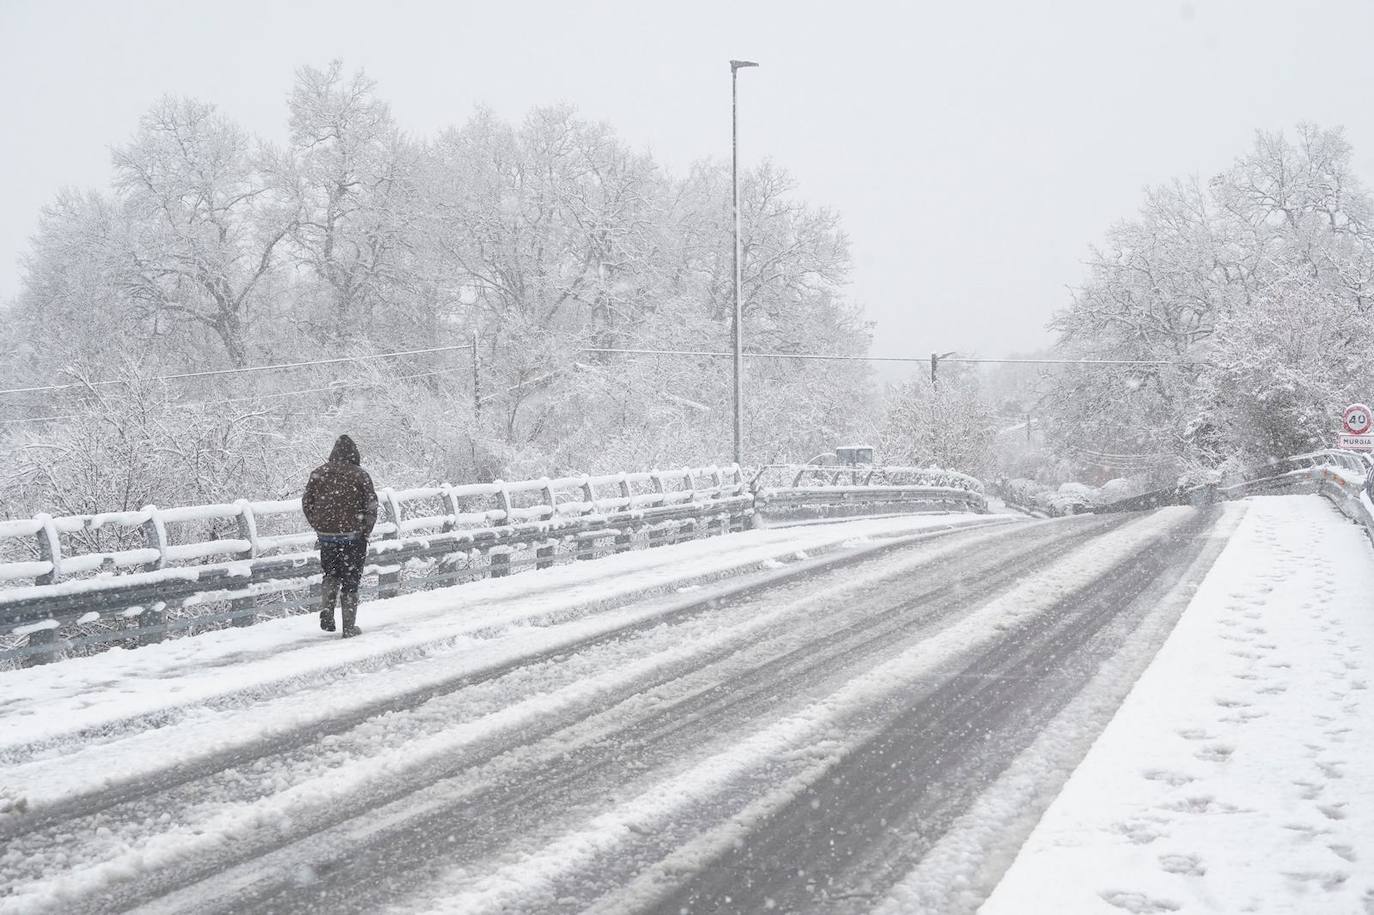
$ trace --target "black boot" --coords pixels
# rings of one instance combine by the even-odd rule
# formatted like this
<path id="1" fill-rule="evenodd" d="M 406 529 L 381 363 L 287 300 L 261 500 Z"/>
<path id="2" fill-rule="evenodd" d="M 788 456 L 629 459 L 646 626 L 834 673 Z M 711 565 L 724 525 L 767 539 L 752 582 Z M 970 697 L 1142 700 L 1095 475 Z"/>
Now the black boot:
<path id="1" fill-rule="evenodd" d="M 336 601 L 339 595 L 339 583 L 336 577 L 324 576 L 321 585 L 321 599 L 320 626 L 322 630 L 332 632 L 336 630 L 334 611 Z"/>
<path id="2" fill-rule="evenodd" d="M 362 631 L 356 624 L 356 615 L 358 604 L 358 593 L 354 591 L 344 591 L 341 596 L 342 620 L 343 626 L 342 637 L 347 638 L 359 635 Z"/>

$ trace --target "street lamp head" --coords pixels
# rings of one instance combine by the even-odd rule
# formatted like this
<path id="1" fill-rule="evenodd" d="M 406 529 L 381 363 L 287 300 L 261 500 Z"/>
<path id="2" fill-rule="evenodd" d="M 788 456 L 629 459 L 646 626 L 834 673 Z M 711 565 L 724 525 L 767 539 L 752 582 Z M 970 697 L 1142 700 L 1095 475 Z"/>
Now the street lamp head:
<path id="1" fill-rule="evenodd" d="M 729 61 L 732 73 L 741 68 L 752 67 L 757 67 L 760 65 L 756 62 L 743 60 L 732 60 Z"/>

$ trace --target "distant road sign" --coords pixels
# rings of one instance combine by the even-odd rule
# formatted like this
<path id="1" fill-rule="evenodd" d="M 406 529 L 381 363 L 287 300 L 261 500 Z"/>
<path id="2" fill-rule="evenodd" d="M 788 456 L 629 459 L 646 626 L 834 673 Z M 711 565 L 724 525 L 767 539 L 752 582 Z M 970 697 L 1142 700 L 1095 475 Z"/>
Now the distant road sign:
<path id="1" fill-rule="evenodd" d="M 1347 436 L 1367 436 L 1374 428 L 1374 415 L 1367 405 L 1356 403 L 1349 406 L 1343 411 L 1343 429 Z"/>
<path id="2" fill-rule="evenodd" d="M 1339 446 L 1341 449 L 1361 451 L 1374 451 L 1374 435 L 1349 435 L 1343 434 L 1339 436 Z"/>

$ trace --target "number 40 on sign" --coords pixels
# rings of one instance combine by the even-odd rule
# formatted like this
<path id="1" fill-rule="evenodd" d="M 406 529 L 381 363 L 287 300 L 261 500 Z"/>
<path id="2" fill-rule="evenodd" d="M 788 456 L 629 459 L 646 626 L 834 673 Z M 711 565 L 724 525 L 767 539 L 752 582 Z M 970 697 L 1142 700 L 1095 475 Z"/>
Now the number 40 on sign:
<path id="1" fill-rule="evenodd" d="M 1339 438 L 1339 448 L 1353 450 L 1370 451 L 1374 449 L 1374 415 L 1368 405 L 1357 403 L 1349 406 L 1343 411 L 1342 422 L 1343 431 Z"/>

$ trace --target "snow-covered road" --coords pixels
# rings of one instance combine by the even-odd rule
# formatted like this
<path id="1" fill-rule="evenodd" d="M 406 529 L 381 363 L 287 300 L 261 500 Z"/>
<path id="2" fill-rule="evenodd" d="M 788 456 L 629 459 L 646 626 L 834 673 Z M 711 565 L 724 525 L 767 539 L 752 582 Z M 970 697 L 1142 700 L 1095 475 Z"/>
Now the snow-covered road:
<path id="1" fill-rule="evenodd" d="M 364 606 L 364 639 L 327 641 L 302 618 L 0 675 L 0 912 L 190 911 L 689 912 L 970 910 L 1012 855 L 1162 643 L 1246 508 L 1234 506 L 1033 522 L 958 516 L 888 519 L 740 534 Z"/>

